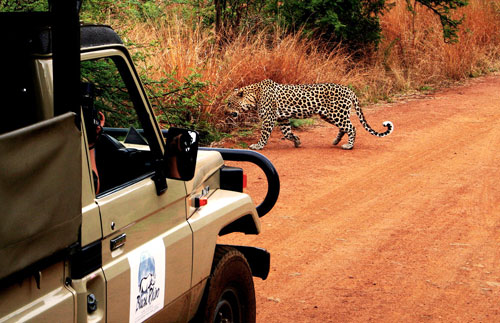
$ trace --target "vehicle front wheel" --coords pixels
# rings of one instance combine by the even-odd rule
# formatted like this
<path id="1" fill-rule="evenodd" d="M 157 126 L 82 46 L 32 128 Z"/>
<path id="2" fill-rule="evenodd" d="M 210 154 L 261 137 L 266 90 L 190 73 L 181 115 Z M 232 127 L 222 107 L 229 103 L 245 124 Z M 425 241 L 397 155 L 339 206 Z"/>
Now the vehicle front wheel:
<path id="1" fill-rule="evenodd" d="M 212 273 L 207 283 L 204 300 L 200 309 L 199 316 L 203 322 L 240 323 L 253 323 L 256 319 L 256 309 L 255 294 L 252 274 L 248 263 L 243 254 L 234 248 L 225 246 L 217 246 L 215 253 L 214 262 L 212 268 Z"/>

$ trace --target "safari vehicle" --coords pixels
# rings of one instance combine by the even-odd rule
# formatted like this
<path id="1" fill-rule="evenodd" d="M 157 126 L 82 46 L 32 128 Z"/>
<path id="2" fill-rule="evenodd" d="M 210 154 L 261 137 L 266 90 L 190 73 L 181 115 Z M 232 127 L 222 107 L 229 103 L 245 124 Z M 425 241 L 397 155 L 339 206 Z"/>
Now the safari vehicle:
<path id="1" fill-rule="evenodd" d="M 245 246 L 217 245 L 217 237 L 231 232 L 260 233 L 259 218 L 271 210 L 279 195 L 279 178 L 272 164 L 259 153 L 240 150 L 198 148 L 198 134 L 193 131 L 172 128 L 165 132 L 160 129 L 128 52 L 117 35 L 109 26 L 80 25 L 78 17 L 79 0 L 53 0 L 47 13 L 1 13 L 1 60 L 4 67 L 0 77 L 0 203 L 2 210 L 0 220 L 0 321 L 66 322 L 138 322 L 146 320 L 169 322 L 205 321 L 224 322 L 255 322 L 255 296 L 252 276 L 267 279 L 271 255 L 263 249 Z M 224 166 L 224 160 L 248 161 L 256 164 L 264 170 L 268 180 L 268 194 L 257 208 L 243 189 L 245 178 L 241 168 Z"/>

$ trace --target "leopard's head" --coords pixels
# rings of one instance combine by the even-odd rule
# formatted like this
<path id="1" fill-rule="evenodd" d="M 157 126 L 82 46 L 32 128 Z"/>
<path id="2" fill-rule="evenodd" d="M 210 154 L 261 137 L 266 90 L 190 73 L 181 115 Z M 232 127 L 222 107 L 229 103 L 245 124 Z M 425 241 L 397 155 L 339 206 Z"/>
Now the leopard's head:
<path id="1" fill-rule="evenodd" d="M 232 117 L 236 118 L 239 114 L 243 112 L 243 113 L 256 108 L 257 100 L 255 92 L 246 86 L 245 88 L 237 88 L 233 90 L 226 100 L 227 106 L 227 111 Z"/>

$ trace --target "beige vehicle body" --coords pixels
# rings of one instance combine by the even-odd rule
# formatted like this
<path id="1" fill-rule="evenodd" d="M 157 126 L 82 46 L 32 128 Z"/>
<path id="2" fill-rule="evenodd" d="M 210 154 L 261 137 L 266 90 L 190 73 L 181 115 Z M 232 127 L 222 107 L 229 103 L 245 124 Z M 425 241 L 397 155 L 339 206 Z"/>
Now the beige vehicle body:
<path id="1" fill-rule="evenodd" d="M 73 112 L 54 115 L 53 58 L 50 48 L 33 54 L 30 69 L 34 73 L 33 90 L 37 98 L 33 118 L 27 123 L 0 132 L 0 202 L 4 211 L 0 220 L 0 322 L 119 322 L 151 320 L 165 322 L 186 322 L 193 319 L 199 310 L 212 270 L 218 235 L 237 231 L 254 234 L 260 233 L 259 214 L 249 195 L 227 188 L 224 161 L 219 151 L 198 150 L 193 176 L 190 180 L 161 177 L 156 166 L 148 164 L 140 174 L 128 176 L 108 187 L 98 190 L 93 169 L 92 145 L 89 141 L 84 118 L 79 119 Z M 136 154 L 146 154 L 154 164 L 156 156 L 169 154 L 165 141 L 127 50 L 112 30 L 102 26 L 84 26 L 81 31 L 81 63 L 104 60 L 115 64 L 119 75 L 123 78 L 144 132 L 145 142 L 130 142 L 118 135 L 120 147 Z M 253 251 L 248 247 L 234 247 L 245 255 L 254 276 L 267 277 L 270 262 L 263 251 Z M 122 174 L 129 170 L 118 159 L 116 166 Z M 110 37 L 98 41 L 103 32 Z"/>

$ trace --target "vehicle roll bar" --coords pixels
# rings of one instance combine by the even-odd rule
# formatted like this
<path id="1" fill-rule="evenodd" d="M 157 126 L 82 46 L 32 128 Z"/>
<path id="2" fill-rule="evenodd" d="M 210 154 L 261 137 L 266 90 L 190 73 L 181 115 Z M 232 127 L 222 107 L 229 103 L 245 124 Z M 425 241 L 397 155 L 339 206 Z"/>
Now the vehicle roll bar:
<path id="1" fill-rule="evenodd" d="M 280 186 L 279 176 L 274 166 L 267 157 L 255 151 L 238 149 L 216 148 L 212 148 L 200 147 L 199 150 L 208 151 L 218 151 L 224 160 L 235 161 L 250 162 L 260 167 L 266 176 L 268 186 L 267 193 L 263 201 L 257 207 L 257 211 L 260 218 L 270 211 L 276 203 L 279 196 Z"/>

